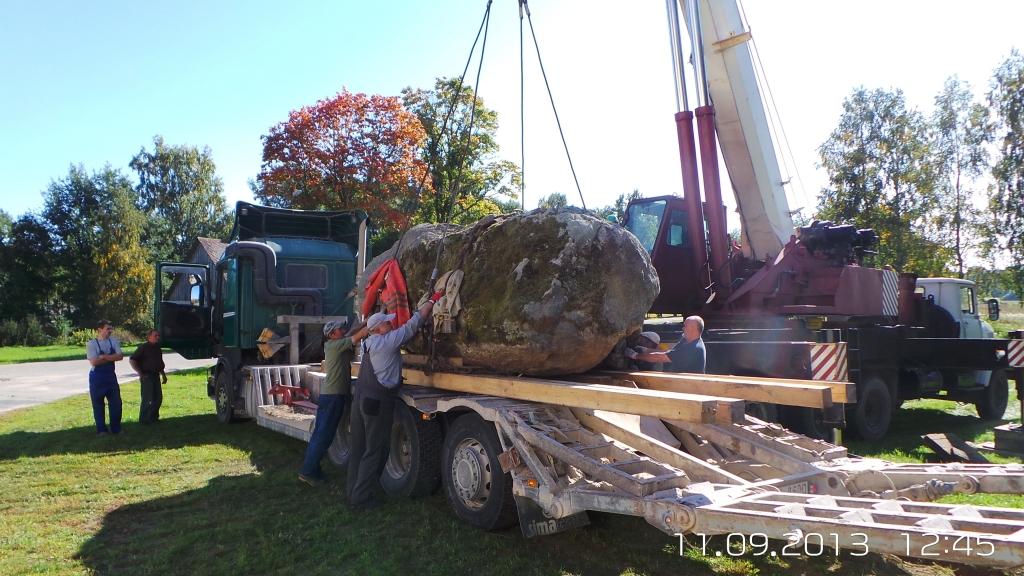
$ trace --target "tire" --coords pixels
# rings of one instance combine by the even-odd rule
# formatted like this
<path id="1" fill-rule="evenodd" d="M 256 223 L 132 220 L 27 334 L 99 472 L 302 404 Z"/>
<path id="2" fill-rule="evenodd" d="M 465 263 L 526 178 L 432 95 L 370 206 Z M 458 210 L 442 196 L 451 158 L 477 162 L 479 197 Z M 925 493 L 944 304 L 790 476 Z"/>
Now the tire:
<path id="1" fill-rule="evenodd" d="M 988 385 L 985 389 L 979 392 L 975 404 L 979 417 L 985 420 L 999 420 L 1003 418 L 1007 407 L 1009 392 L 1007 376 L 1005 370 L 998 369 L 991 372 Z"/>
<path id="2" fill-rule="evenodd" d="M 793 406 L 787 407 L 785 423 L 786 427 L 794 431 L 814 439 L 823 440 L 831 442 L 834 438 L 834 424 L 825 423 L 824 412 L 820 409 Z"/>
<path id="3" fill-rule="evenodd" d="M 349 440 L 351 432 L 351 412 L 353 403 L 352 396 L 348 396 L 345 406 L 344 411 L 334 438 L 328 450 L 327 455 L 330 462 L 337 467 L 346 467 L 351 456 Z"/>
<path id="4" fill-rule="evenodd" d="M 218 368 L 215 383 L 215 393 L 214 397 L 216 410 L 216 416 L 219 423 L 226 424 L 236 421 L 234 405 L 237 396 L 235 371 L 227 364 L 221 364 Z"/>
<path id="5" fill-rule="evenodd" d="M 447 499 L 458 518 L 475 527 L 485 530 L 495 530 L 509 527 L 517 523 L 517 509 L 512 493 L 512 474 L 502 472 L 498 460 L 501 448 L 494 424 L 484 420 L 477 414 L 471 413 L 458 417 L 451 426 L 445 439 L 442 454 L 442 482 Z"/>
<path id="6" fill-rule="evenodd" d="M 389 456 L 380 480 L 385 491 L 388 495 L 414 498 L 429 495 L 436 491 L 440 483 L 441 467 L 442 433 L 438 420 L 423 420 L 417 411 L 400 401 L 396 403 Z"/>
<path id="7" fill-rule="evenodd" d="M 895 409 L 895 405 L 891 390 L 884 378 L 879 375 L 869 375 L 864 381 L 859 384 L 857 391 L 857 402 L 852 415 L 852 431 L 861 439 L 867 441 L 878 441 L 885 437 L 889 429 Z"/>

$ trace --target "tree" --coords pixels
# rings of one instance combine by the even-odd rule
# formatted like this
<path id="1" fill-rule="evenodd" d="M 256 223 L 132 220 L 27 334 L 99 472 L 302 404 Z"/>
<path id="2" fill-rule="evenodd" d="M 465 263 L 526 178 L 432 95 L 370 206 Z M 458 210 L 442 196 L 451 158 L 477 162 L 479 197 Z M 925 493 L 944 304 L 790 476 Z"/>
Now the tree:
<path id="1" fill-rule="evenodd" d="M 417 187 L 427 168 L 419 156 L 419 148 L 426 136 L 421 124 L 415 115 L 404 108 L 398 98 L 343 91 L 333 97 L 290 112 L 288 120 L 273 126 L 263 139 L 263 165 L 253 187 L 256 198 L 270 205 L 303 209 L 365 209 L 381 228 L 404 228 L 417 206 Z"/>
<path id="2" fill-rule="evenodd" d="M 139 335 L 152 326 L 151 303 L 154 280 L 154 268 L 147 249 L 143 246 L 141 240 L 146 217 L 135 205 L 135 195 L 131 189 L 118 186 L 109 190 L 111 203 L 110 209 L 99 213 L 96 220 L 107 245 L 116 249 L 97 250 L 93 252 L 93 263 L 97 272 L 95 302 L 98 316 L 108 319 L 118 325 L 124 325 Z"/>
<path id="3" fill-rule="evenodd" d="M 919 112 L 907 108 L 902 91 L 868 90 L 859 87 L 844 102 L 844 110 L 838 126 L 819 150 L 822 164 L 829 173 L 831 188 L 823 191 L 819 199 L 818 218 L 855 223 L 861 227 L 873 227 L 880 236 L 879 264 L 891 264 L 899 271 L 913 271 L 922 275 L 937 275 L 943 272 L 948 251 L 939 244 L 940 232 L 927 228 L 929 216 L 937 205 L 935 190 L 935 169 L 928 138 L 927 123 Z"/>
<path id="4" fill-rule="evenodd" d="M 115 300 L 102 293 L 118 282 L 131 286 L 151 283 L 152 279 L 146 280 L 141 269 L 152 270 L 148 254 L 139 251 L 142 216 L 135 205 L 136 194 L 128 178 L 119 171 L 108 167 L 89 176 L 82 166 L 71 166 L 67 176 L 51 183 L 46 192 L 43 215 L 53 241 L 52 260 L 56 270 L 57 298 L 64 308 L 58 312 L 70 319 L 75 326 L 90 326 L 100 317 L 109 316 L 112 321 L 132 322 L 138 311 L 147 309 L 149 296 L 136 290 L 118 293 L 124 300 Z M 125 259 L 136 261 L 142 266 L 129 265 Z"/>
<path id="5" fill-rule="evenodd" d="M 538 204 L 538 208 L 545 209 L 555 209 L 567 207 L 567 199 L 564 193 L 554 192 L 546 197 L 540 197 Z"/>
<path id="6" fill-rule="evenodd" d="M 979 225 L 980 212 L 974 205 L 975 190 L 971 185 L 983 174 L 988 166 L 987 146 L 990 132 L 988 108 L 978 103 L 972 103 L 972 96 L 969 88 L 955 76 L 947 79 L 943 90 L 935 98 L 936 108 L 932 122 L 934 134 L 933 149 L 936 155 L 936 164 L 938 171 L 936 183 L 940 208 L 935 213 L 937 226 L 948 239 L 946 243 L 955 257 L 957 274 L 962 279 L 965 274 L 965 259 L 968 252 L 976 246 L 975 232 Z"/>
<path id="7" fill-rule="evenodd" d="M 138 195 L 137 205 L 148 217 L 149 221 L 143 228 L 143 241 L 150 254 L 150 260 L 185 260 L 196 237 L 203 236 L 225 239 L 230 233 L 232 221 L 225 202 L 222 180 L 216 174 L 216 168 L 209 148 L 200 149 L 189 145 L 167 146 L 160 135 L 153 137 L 153 151 L 148 151 L 144 146 L 132 159 L 129 165 L 137 174 L 139 182 L 136 188 Z"/>
<path id="8" fill-rule="evenodd" d="M 3 296 L 0 300 L 0 319 L 21 320 L 29 316 L 43 318 L 52 317 L 52 306 L 55 270 L 53 258 L 54 247 L 46 223 L 32 214 L 26 214 L 10 224 L 8 240 L 0 248 L 0 268 L 3 272 Z"/>
<path id="9" fill-rule="evenodd" d="M 1003 251 L 1010 257 L 1014 289 L 1017 294 L 1024 294 L 1024 56 L 1014 49 L 1010 55 L 995 71 L 988 95 L 989 104 L 995 116 L 996 130 L 995 142 L 998 148 L 998 156 L 992 171 L 995 184 L 990 200 L 992 223 L 988 236 L 990 245 L 995 249 Z"/>
<path id="10" fill-rule="evenodd" d="M 620 194 L 616 199 L 613 204 L 593 210 L 595 215 L 603 219 L 609 219 L 614 216 L 614 221 L 621 223 L 625 222 L 625 213 L 629 203 L 637 199 L 641 198 L 639 191 L 635 189 L 628 194 Z"/>
<path id="11" fill-rule="evenodd" d="M 404 106 L 418 117 L 427 135 L 421 157 L 428 167 L 429 182 L 420 195 L 416 221 L 421 222 L 442 222 L 469 223 L 497 210 L 497 201 L 515 199 L 519 180 L 519 167 L 513 162 L 496 158 L 499 148 L 495 136 L 498 126 L 497 113 L 485 107 L 481 99 L 475 98 L 471 87 L 464 86 L 456 99 L 460 80 L 453 78 L 438 78 L 433 90 L 405 88 L 401 93 Z"/>

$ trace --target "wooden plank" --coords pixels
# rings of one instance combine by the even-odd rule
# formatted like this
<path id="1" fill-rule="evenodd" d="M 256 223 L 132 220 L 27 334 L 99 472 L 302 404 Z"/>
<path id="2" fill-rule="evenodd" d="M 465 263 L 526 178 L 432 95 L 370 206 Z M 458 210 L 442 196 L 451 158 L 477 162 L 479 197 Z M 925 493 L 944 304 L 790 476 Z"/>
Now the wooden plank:
<path id="1" fill-rule="evenodd" d="M 745 484 L 746 480 L 710 464 L 658 439 L 620 425 L 616 422 L 602 417 L 605 412 L 579 409 L 573 409 L 573 413 L 587 428 L 615 439 L 646 455 L 686 472 L 693 480 L 735 484 Z"/>
<path id="2" fill-rule="evenodd" d="M 737 385 L 738 389 L 749 388 L 757 384 L 766 385 L 770 388 L 778 387 L 784 399 L 788 393 L 783 390 L 791 390 L 793 386 L 816 388 L 825 387 L 831 391 L 830 401 L 834 403 L 855 403 L 855 384 L 847 382 L 756 377 L 709 374 L 692 374 L 661 372 L 646 372 L 597 371 L 588 374 L 599 376 L 611 376 L 626 380 L 632 380 L 642 386 L 652 378 L 671 379 L 681 382 L 697 383 L 704 391 L 712 391 L 719 387 L 729 384 Z M 774 402 L 770 399 L 744 398 L 753 401 Z M 717 392 L 709 392 L 714 394 L 728 396 Z M 807 407 L 824 407 L 819 405 Z M 796 398 L 802 397 L 797 393 Z M 792 404 L 802 406 L 806 404 Z"/>
<path id="3" fill-rule="evenodd" d="M 743 421 L 744 401 L 702 395 L 627 388 L 620 386 L 601 385 L 505 376 L 468 375 L 437 372 L 428 375 L 420 370 L 404 367 L 403 380 L 405 384 L 552 404 L 570 407 L 603 410 L 697 423 L 721 423 Z M 358 374 L 360 363 L 353 363 L 353 373 Z"/>
<path id="4" fill-rule="evenodd" d="M 622 374 L 621 381 L 630 381 L 645 389 L 691 393 L 697 393 L 736 398 L 752 401 L 822 409 L 831 406 L 833 402 L 831 387 L 821 384 L 802 384 L 749 381 L 742 377 L 731 377 L 726 381 L 706 378 L 705 375 L 656 372 L 632 372 Z"/>
<path id="5" fill-rule="evenodd" d="M 989 463 L 989 460 L 976 449 L 957 436 L 951 433 L 936 433 L 920 436 L 925 444 L 939 455 L 942 462 L 949 462 Z"/>

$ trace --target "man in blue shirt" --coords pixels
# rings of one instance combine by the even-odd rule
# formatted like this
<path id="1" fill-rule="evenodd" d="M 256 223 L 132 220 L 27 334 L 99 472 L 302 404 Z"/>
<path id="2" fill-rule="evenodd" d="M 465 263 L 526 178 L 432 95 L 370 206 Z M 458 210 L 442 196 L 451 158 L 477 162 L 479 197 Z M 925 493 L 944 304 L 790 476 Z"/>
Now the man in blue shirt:
<path id="1" fill-rule="evenodd" d="M 401 382 L 401 347 L 414 336 L 421 325 L 430 316 L 434 304 L 443 296 L 443 292 L 436 292 L 400 327 L 393 327 L 394 314 L 375 313 L 366 322 L 370 334 L 362 345 L 362 362 L 354 391 L 351 419 L 350 455 L 347 474 L 349 505 L 358 510 L 376 507 L 383 503 L 373 495 L 388 458 L 394 409 Z"/>
<path id="2" fill-rule="evenodd" d="M 706 353 L 702 337 L 704 326 L 703 318 L 697 316 L 690 316 L 685 319 L 683 329 L 684 339 L 678 343 L 674 348 L 666 353 L 643 348 L 636 350 L 627 348 L 625 355 L 631 359 L 646 362 L 662 362 L 667 363 L 666 370 L 672 372 L 699 373 L 706 373 Z"/>

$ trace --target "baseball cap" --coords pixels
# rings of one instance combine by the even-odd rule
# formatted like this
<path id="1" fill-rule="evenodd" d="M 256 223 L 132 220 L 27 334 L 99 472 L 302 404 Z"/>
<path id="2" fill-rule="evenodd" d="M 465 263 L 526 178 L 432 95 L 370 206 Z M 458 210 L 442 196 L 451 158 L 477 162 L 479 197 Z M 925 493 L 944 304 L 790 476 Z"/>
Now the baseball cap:
<path id="1" fill-rule="evenodd" d="M 370 316 L 367 322 L 367 329 L 372 330 L 378 326 L 385 322 L 388 322 L 394 320 L 396 314 L 386 314 L 382 312 L 378 312 Z"/>
<path id="2" fill-rule="evenodd" d="M 345 323 L 341 321 L 337 320 L 332 320 L 325 323 L 323 327 L 323 335 L 326 336 L 330 335 L 334 330 L 338 329 L 342 329 L 345 327 Z"/>
<path id="3" fill-rule="evenodd" d="M 656 345 L 660 345 L 660 336 L 658 333 L 651 331 L 640 332 L 640 336 L 645 338 L 652 342 Z"/>

